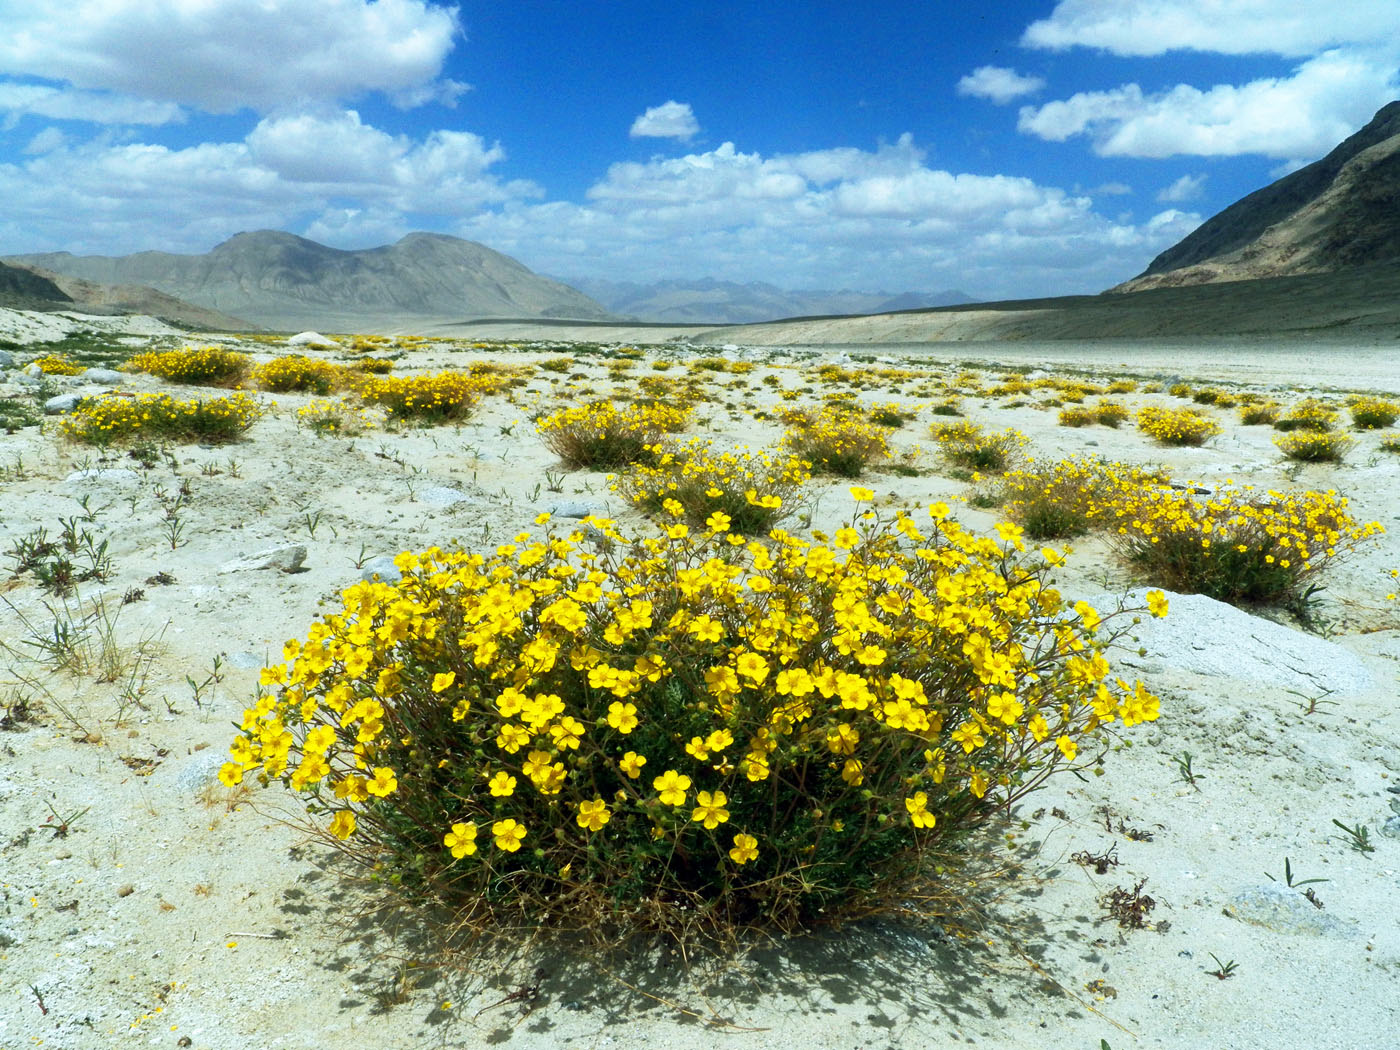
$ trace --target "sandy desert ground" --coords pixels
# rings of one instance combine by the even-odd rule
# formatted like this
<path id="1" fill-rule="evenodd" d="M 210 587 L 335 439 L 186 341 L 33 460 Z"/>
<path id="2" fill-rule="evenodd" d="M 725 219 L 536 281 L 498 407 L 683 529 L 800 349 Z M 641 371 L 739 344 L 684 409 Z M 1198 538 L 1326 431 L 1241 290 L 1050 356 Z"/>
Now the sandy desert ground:
<path id="1" fill-rule="evenodd" d="M 862 921 L 691 969 L 646 955 L 607 963 L 497 951 L 451 964 L 412 925 L 377 922 L 374 896 L 296 826 L 298 802 L 282 788 L 226 789 L 215 776 L 261 666 L 379 558 L 436 544 L 491 545 L 528 528 L 542 510 L 594 510 L 640 526 L 600 472 L 566 471 L 535 435 L 530 414 L 613 392 L 664 359 L 674 375 L 716 347 L 656 345 L 625 371 L 610 347 L 548 345 L 521 339 L 512 345 L 428 342 L 399 358 L 398 372 L 462 367 L 482 359 L 523 367 L 569 355 L 565 372 L 528 368 L 526 384 L 489 399 L 461 426 L 370 431 L 359 437 L 319 437 L 296 424 L 309 395 L 256 393 L 267 414 L 234 446 L 175 446 L 146 462 L 63 442 L 52 419 L 0 437 L 0 552 L 41 525 L 56 535 L 68 520 L 107 542 L 115 572 L 64 601 L 45 594 L 29 573 L 0 583 L 0 638 L 18 652 L 65 618 L 125 653 L 125 672 L 113 683 L 6 655 L 0 667 L 0 1049 L 135 1047 L 559 1047 L 917 1048 L 943 1046 L 1060 1050 L 1400 1047 L 1400 616 L 1389 571 L 1400 565 L 1400 455 L 1380 447 L 1395 431 L 1364 432 L 1343 465 L 1287 464 L 1266 427 L 1241 427 L 1232 411 L 1210 408 L 1225 431 L 1202 448 L 1162 448 L 1131 426 L 1062 428 L 1048 396 L 962 398 L 964 415 L 991 428 L 1017 427 L 1042 459 L 1089 451 L 1130 463 L 1167 465 L 1177 479 L 1341 490 L 1358 518 L 1390 531 L 1326 571 L 1311 633 L 1281 613 L 1259 616 L 1186 595 L 1113 661 L 1161 694 L 1162 718 L 1127 732 L 1099 778 L 1060 776 L 1022 808 L 1011 874 L 987 887 L 978 929 Z M 701 372 L 711 395 L 687 433 L 757 448 L 779 443 L 774 390 L 796 390 L 799 405 L 830 391 L 812 373 L 829 359 L 868 377 L 861 402 L 897 400 L 923 409 L 891 438 L 904 473 L 878 470 L 864 478 L 883 507 L 917 510 L 944 499 L 967 527 L 988 532 L 1001 517 L 970 502 L 980 487 L 949 474 L 928 439 L 931 398 L 893 393 L 972 372 L 990 385 L 1013 369 L 1028 378 L 1205 382 L 1294 402 L 1309 393 L 1400 392 L 1395 341 L 1344 345 L 1235 342 L 874 345 L 850 348 L 735 347 L 722 356 L 755 365 L 749 373 Z M 1099 539 L 1083 539 L 1058 577 L 1066 594 L 1106 603 L 1139 585 Z M 21 344 L 0 396 L 32 395 L 18 369 L 73 320 L 11 313 L 0 336 Z M 1141 880 L 1157 904 L 1147 929 L 1124 930 L 1104 913 L 1102 897 Z M 847 480 L 814 479 L 805 511 L 813 528 L 831 529 L 850 509 Z M 228 570 L 235 558 L 296 544 L 306 548 L 304 571 Z M 144 374 L 110 382 L 50 378 L 56 392 L 179 390 Z M 100 321 L 132 346 L 186 344 L 190 338 L 157 324 Z M 1332 821 L 1368 828 L 1374 852 L 1358 853 Z M 1181 400 L 1141 390 L 1116 396 L 1128 409 Z M 1101 875 L 1070 858 L 1082 850 L 1116 859 Z M 538 980 L 539 996 L 528 1005 L 497 1001 Z M 263 361 L 286 348 L 251 341 L 241 346 Z M 1184 782 L 1177 756 L 1190 752 L 1197 784 Z M 168 508 L 183 484 L 189 491 L 172 529 Z"/>

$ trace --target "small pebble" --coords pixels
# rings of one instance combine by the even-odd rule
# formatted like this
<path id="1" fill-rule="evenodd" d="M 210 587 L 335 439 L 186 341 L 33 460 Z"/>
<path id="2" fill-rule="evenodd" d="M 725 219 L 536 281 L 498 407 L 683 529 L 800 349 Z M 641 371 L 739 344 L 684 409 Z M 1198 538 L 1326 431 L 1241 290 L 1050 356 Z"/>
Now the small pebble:
<path id="1" fill-rule="evenodd" d="M 128 883 L 119 887 L 116 892 L 117 896 L 123 898 L 131 895 L 134 891 L 134 886 Z"/>

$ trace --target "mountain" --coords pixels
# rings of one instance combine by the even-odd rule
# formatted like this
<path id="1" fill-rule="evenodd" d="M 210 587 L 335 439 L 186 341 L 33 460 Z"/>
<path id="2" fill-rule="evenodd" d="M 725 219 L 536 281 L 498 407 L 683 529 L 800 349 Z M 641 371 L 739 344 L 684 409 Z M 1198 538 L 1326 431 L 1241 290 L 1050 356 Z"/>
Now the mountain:
<path id="1" fill-rule="evenodd" d="M 706 278 L 701 280 L 669 280 L 648 284 L 609 281 L 597 278 L 572 278 L 567 282 L 595 299 L 614 313 L 649 322 L 698 324 L 752 323 L 790 317 L 841 314 L 864 314 L 970 303 L 976 301 L 960 292 L 923 293 L 907 292 L 897 295 L 881 292 L 871 293 L 848 291 L 785 290 L 766 283 L 737 283 Z"/>
<path id="2" fill-rule="evenodd" d="M 250 331 L 260 327 L 244 320 L 189 303 L 153 288 L 139 285 L 107 285 L 61 274 L 34 266 L 9 267 L 51 284 L 64 298 L 60 308 L 92 315 L 131 314 L 152 316 L 182 326 L 207 330 Z"/>
<path id="3" fill-rule="evenodd" d="M 72 300 L 60 287 L 51 280 L 27 269 L 0 264 L 0 307 L 15 309 L 39 309 L 72 308 Z"/>
<path id="4" fill-rule="evenodd" d="M 1399 100 L 1383 106 L 1366 126 L 1337 146 L 1327 156 L 1247 196 L 1213 217 L 1184 239 L 1154 259 L 1144 273 L 1110 291 L 1138 291 L 1149 288 L 1324 273 L 1400 259 L 1400 104 Z"/>
<path id="5" fill-rule="evenodd" d="M 517 261 L 474 242 L 439 234 L 411 233 L 394 244 L 363 250 L 338 250 L 282 231 L 262 231 L 237 234 L 201 256 L 149 251 L 121 257 L 75 256 L 67 252 L 14 256 L 7 261 L 41 267 L 59 274 L 111 285 L 145 285 L 188 302 L 275 329 L 390 330 L 482 317 L 540 317 L 607 318 L 608 311 L 576 290 L 533 273 Z"/>

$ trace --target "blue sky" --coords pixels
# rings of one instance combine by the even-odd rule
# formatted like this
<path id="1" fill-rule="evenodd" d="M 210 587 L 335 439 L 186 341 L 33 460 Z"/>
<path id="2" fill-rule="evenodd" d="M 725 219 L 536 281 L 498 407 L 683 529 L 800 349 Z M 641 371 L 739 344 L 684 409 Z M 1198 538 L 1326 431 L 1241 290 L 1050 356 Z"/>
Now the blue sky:
<path id="1" fill-rule="evenodd" d="M 1400 2 L 1384 0 L 1009 0 L 981 7 L 945 0 L 873 3 L 462 1 L 452 5 L 421 0 L 0 0 L 0 252 L 124 253 L 150 249 L 200 253 L 242 229 L 282 228 L 340 248 L 375 246 L 421 228 L 476 239 L 544 273 L 638 281 L 708 277 L 800 288 L 933 291 L 956 288 L 983 299 L 1099 291 L 1140 271 L 1154 255 L 1237 198 L 1322 155 L 1400 93 Z"/>

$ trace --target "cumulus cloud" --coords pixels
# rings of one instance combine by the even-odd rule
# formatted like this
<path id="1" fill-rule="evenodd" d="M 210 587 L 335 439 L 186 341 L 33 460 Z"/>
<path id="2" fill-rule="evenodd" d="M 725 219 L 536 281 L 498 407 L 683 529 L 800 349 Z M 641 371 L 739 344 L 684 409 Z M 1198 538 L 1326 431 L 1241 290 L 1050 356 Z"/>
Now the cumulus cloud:
<path id="1" fill-rule="evenodd" d="M 1317 157 L 1357 129 L 1398 92 L 1396 66 L 1334 49 L 1302 63 L 1289 77 L 1259 79 L 1239 86 L 1219 85 L 1204 90 L 1182 83 L 1166 92 L 1146 93 L 1135 82 L 1106 91 L 1080 92 L 1066 99 L 1020 109 L 1018 129 L 1054 142 L 1085 134 L 1092 139 L 1094 151 L 1102 156 L 1165 157 L 1178 154 L 1221 156 L 1254 153 L 1277 158 Z"/>
<path id="2" fill-rule="evenodd" d="M 97 92 L 76 90 L 45 85 L 0 81 L 0 113 L 5 113 L 7 123 L 12 123 L 25 114 L 61 120 L 79 120 L 106 124 L 147 125 L 160 125 L 183 121 L 182 109 L 173 103 L 153 101 Z"/>
<path id="3" fill-rule="evenodd" d="M 989 99 L 1000 106 L 1020 97 L 1037 92 L 1045 86 L 1045 81 L 1039 77 L 1022 75 L 1010 68 L 987 65 L 978 68 L 958 81 L 955 89 L 959 95 Z"/>
<path id="4" fill-rule="evenodd" d="M 1392 0 L 1351 0 L 1338 4 L 1321 4 L 1311 0 L 1124 0 L 1061 0 L 1049 16 L 1030 24 L 1021 38 L 1024 46 L 1061 50 L 1080 45 L 1126 56 L 1153 56 L 1184 49 L 1237 55 L 1263 52 L 1299 58 L 1340 45 L 1378 45 L 1389 48 L 1400 36 L 1400 6 Z"/>
<path id="5" fill-rule="evenodd" d="M 690 104 L 669 100 L 661 105 L 649 108 L 635 119 L 628 133 L 633 138 L 644 137 L 671 138 L 688 141 L 698 132 L 699 127 Z"/>
<path id="6" fill-rule="evenodd" d="M 1184 175 L 1179 178 L 1159 192 L 1155 198 L 1160 202 L 1185 202 L 1201 197 L 1206 176 L 1202 174 L 1196 176 Z"/>
<path id="7" fill-rule="evenodd" d="M 101 92 L 226 114 L 247 108 L 264 113 L 314 102 L 335 102 L 378 90 L 403 105 L 454 98 L 465 86 L 438 79 L 444 62 L 460 31 L 455 11 L 416 0 L 108 0 L 0 0 L 0 74 L 63 82 L 85 92 Z"/>

